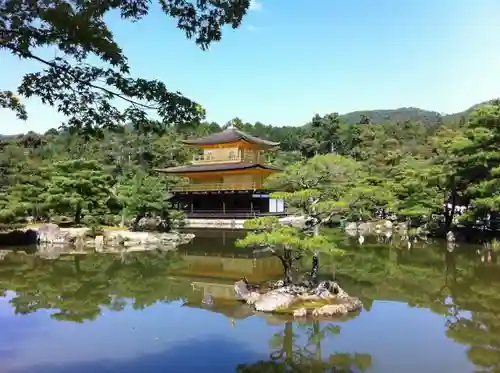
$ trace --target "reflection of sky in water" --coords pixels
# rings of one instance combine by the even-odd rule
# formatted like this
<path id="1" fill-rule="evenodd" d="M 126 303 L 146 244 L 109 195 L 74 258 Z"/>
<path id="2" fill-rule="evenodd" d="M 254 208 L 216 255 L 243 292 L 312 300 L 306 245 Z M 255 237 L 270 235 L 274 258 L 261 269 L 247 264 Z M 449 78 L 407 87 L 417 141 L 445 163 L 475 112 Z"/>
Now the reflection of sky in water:
<path id="1" fill-rule="evenodd" d="M 12 298 L 14 295 L 14 293 L 7 290 L 5 298 L 0 296 L 0 317 L 7 316 L 9 316 L 13 314 L 13 310 L 9 303 Z"/>
<path id="2" fill-rule="evenodd" d="M 140 372 L 149 373 L 162 371 L 175 373 L 192 372 L 235 372 L 236 365 L 268 358 L 270 350 L 269 342 L 273 334 L 283 330 L 284 325 L 270 325 L 261 317 L 253 317 L 237 322 L 233 329 L 229 319 L 222 315 L 198 309 L 180 307 L 180 303 L 158 304 L 141 311 L 133 311 L 129 306 L 122 312 L 105 311 L 98 320 L 81 324 L 55 321 L 49 318 L 49 312 L 14 316 L 7 299 L 1 299 L 0 304 L 0 352 L 2 368 L 9 372 L 60 373 Z M 341 335 L 329 337 L 322 342 L 323 356 L 335 352 L 367 353 L 372 355 L 373 365 L 371 372 L 382 373 L 413 372 L 466 373 L 474 370 L 467 358 L 464 346 L 458 345 L 445 336 L 444 318 L 424 309 L 408 308 L 404 303 L 374 302 L 371 312 L 362 312 L 360 316 L 341 325 Z M 302 346 L 305 340 L 303 335 L 294 341 Z M 294 326 L 294 332 L 299 336 L 302 330 Z"/>

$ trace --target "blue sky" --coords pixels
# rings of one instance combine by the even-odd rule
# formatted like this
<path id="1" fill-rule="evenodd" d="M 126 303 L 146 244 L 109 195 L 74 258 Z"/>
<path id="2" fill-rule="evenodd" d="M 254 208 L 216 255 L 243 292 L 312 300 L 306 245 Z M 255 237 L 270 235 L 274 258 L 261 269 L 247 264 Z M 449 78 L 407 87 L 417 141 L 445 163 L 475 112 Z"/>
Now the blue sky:
<path id="1" fill-rule="evenodd" d="M 410 106 L 450 113 L 462 110 L 478 102 L 500 96 L 500 49 L 497 44 L 500 33 L 500 1 L 494 0 L 257 0 L 239 30 L 227 30 L 221 43 L 204 52 L 188 41 L 157 8 L 143 21 L 133 24 L 111 17 L 108 22 L 129 58 L 133 75 L 163 80 L 172 90 L 178 90 L 202 104 L 207 110 L 207 119 L 223 123 L 237 116 L 249 122 L 259 121 L 275 125 L 301 125 L 310 119 L 314 113 L 343 112 L 365 109 L 393 108 Z M 29 100 L 28 105 L 30 117 L 27 122 L 18 121 L 9 111 L 0 110 L 0 133 L 18 133 L 30 130 L 41 131 L 58 126 L 64 118 L 35 100 Z M 14 89 L 24 73 L 40 68 L 36 63 L 22 62 L 0 51 L 0 85 L 2 89 Z"/>

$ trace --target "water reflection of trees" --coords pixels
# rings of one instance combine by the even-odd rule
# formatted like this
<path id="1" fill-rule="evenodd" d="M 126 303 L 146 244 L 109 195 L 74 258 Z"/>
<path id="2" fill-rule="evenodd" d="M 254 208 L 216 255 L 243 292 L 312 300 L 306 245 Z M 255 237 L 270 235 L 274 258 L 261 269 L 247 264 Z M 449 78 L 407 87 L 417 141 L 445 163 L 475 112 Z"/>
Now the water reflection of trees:
<path id="1" fill-rule="evenodd" d="M 374 300 L 392 300 L 405 302 L 411 306 L 427 308 L 434 312 L 443 316 L 449 337 L 457 342 L 468 346 L 467 353 L 470 361 L 478 367 L 480 372 L 500 372 L 500 266 L 482 261 L 480 256 L 471 248 L 462 251 L 450 252 L 443 248 L 423 248 L 419 250 L 409 250 L 377 245 L 357 249 L 341 258 L 337 258 L 330 264 L 335 266 L 338 279 L 348 291 L 361 297 L 365 305 L 371 305 Z"/>
<path id="2" fill-rule="evenodd" d="M 340 257 L 330 258 L 326 256 L 321 259 L 324 273 L 335 272 L 338 280 L 347 291 L 360 297 L 368 311 L 375 300 L 391 300 L 405 302 L 414 307 L 425 307 L 442 316 L 447 328 L 447 335 L 454 340 L 467 346 L 469 359 L 484 372 L 500 372 L 500 268 L 497 264 L 481 260 L 481 256 L 474 250 L 449 252 L 444 248 L 433 248 L 399 249 L 395 246 L 365 245 Z M 28 313 L 43 309 L 53 310 L 56 319 L 80 322 L 98 317 L 102 309 L 121 310 L 128 304 L 137 309 L 145 308 L 155 303 L 183 300 L 197 307 L 201 305 L 204 292 L 194 293 L 189 280 L 169 275 L 169 271 L 184 266 L 182 257 L 176 252 L 144 252 L 128 254 L 124 262 L 120 256 L 106 255 L 65 256 L 51 262 L 32 255 L 7 254 L 0 263 L 0 288 L 16 292 L 11 303 L 17 313 Z M 288 323 L 284 328 L 281 347 L 283 353 L 259 363 L 269 367 L 265 369 L 296 369 L 292 366 L 311 364 L 322 366 L 316 361 L 328 361 L 328 357 L 320 356 L 321 349 L 316 343 L 334 332 L 335 328 L 328 330 L 323 323 L 300 326 Z M 310 343 L 303 347 L 293 345 L 293 328 L 305 328 L 310 337 Z M 242 366 L 239 373 L 260 371 L 255 366 Z M 211 309 L 216 306 L 205 306 Z"/>
<path id="3" fill-rule="evenodd" d="M 475 281 L 461 282 L 457 283 L 456 290 L 455 303 L 459 311 L 466 310 L 472 311 L 469 317 L 459 315 L 449 322 L 447 335 L 455 341 L 469 346 L 467 353 L 470 360 L 480 368 L 479 372 L 500 372 L 500 284 L 498 280 L 500 268 L 488 265 L 473 266 L 468 275 Z"/>
<path id="4" fill-rule="evenodd" d="M 145 253 L 129 253 L 125 262 L 119 256 L 105 255 L 65 256 L 53 262 L 29 255 L 8 255 L 0 264 L 0 287 L 15 292 L 11 303 L 16 313 L 25 314 L 42 309 L 54 310 L 53 319 L 80 322 L 97 318 L 101 313 L 103 307 L 112 310 L 122 310 L 130 299 L 133 308 L 141 309 L 160 301 L 166 302 L 182 299 L 191 291 L 190 283 L 168 278 L 168 270 L 182 264 L 180 256 L 174 252 L 149 252 Z"/>
<path id="5" fill-rule="evenodd" d="M 325 358 L 322 355 L 322 348 L 321 343 L 327 336 L 337 335 L 340 331 L 339 326 L 332 324 L 327 324 L 323 325 L 317 321 L 313 321 L 308 323 L 298 324 L 307 337 L 307 341 L 301 346 L 297 341 L 297 336 L 294 332 L 294 327 L 295 323 L 289 321 L 284 324 L 283 332 L 275 334 L 271 341 L 271 346 L 272 350 L 267 360 L 262 360 L 249 364 L 242 364 L 237 367 L 237 373 L 301 373 L 305 372 L 316 373 L 325 373 L 329 372 L 342 373 L 350 373 L 356 371 L 366 371 L 371 367 L 372 363 L 371 356 L 367 354 L 334 353 Z"/>

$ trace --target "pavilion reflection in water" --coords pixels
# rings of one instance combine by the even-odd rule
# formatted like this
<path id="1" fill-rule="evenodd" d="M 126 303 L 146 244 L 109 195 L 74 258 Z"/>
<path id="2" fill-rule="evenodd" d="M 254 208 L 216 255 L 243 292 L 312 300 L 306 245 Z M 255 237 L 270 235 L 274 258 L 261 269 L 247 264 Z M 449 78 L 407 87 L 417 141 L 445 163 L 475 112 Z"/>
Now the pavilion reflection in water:
<path id="1" fill-rule="evenodd" d="M 246 318 L 254 313 L 250 308 L 236 301 L 234 295 L 234 283 L 244 277 L 251 283 L 264 283 L 270 280 L 281 278 L 283 272 L 282 265 L 277 257 L 266 254 L 256 254 L 250 251 L 235 247 L 235 242 L 237 238 L 243 237 L 244 233 L 240 231 L 223 231 L 195 230 L 195 240 L 179 248 L 179 252 L 182 256 L 182 265 L 169 273 L 178 280 L 190 281 L 193 290 L 197 295 L 186 300 L 184 306 L 189 307 L 201 308 L 223 314 L 234 319 Z"/>
<path id="2" fill-rule="evenodd" d="M 222 303 L 229 305 L 234 305 L 234 282 L 244 277 L 249 281 L 253 283 L 262 283 L 274 278 L 278 278 L 282 273 L 281 263 L 276 257 L 244 258 L 227 257 L 222 254 L 220 256 L 187 254 L 183 258 L 184 265 L 180 268 L 171 272 L 172 276 L 183 278 L 191 282 L 194 291 L 200 291 L 205 299 L 211 297 L 212 307 Z"/>

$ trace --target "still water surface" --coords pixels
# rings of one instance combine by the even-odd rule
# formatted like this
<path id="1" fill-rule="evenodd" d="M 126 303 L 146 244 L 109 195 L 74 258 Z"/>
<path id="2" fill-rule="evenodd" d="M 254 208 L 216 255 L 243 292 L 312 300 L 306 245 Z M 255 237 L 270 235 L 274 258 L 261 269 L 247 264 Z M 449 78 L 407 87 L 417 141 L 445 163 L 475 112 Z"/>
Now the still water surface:
<path id="1" fill-rule="evenodd" d="M 452 254 L 437 244 L 410 250 L 397 246 L 343 244 L 350 249 L 343 257 L 321 257 L 323 276 L 335 272 L 339 282 L 348 292 L 361 298 L 365 307 L 360 313 L 341 320 L 301 323 L 272 316 L 255 315 L 232 301 L 232 285 L 242 274 L 255 283 L 280 275 L 281 267 L 275 258 L 249 256 L 233 246 L 236 233 L 219 232 L 203 233 L 176 253 L 148 252 L 120 255 L 64 255 L 55 260 L 43 259 L 29 252 L 4 252 L 0 267 L 0 372 L 25 373 L 206 372 L 227 373 L 316 372 L 371 372 L 375 373 L 420 372 L 443 373 L 500 372 L 500 267 L 495 256 L 483 257 L 472 247 L 457 248 Z"/>

